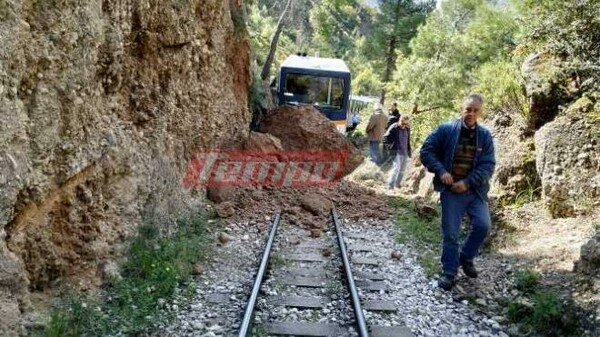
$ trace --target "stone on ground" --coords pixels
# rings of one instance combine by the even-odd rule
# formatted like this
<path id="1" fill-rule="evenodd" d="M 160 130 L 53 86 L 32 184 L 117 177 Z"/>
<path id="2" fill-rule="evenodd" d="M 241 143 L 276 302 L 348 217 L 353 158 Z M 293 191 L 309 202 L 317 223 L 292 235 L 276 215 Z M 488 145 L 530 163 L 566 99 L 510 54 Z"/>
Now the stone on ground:
<path id="1" fill-rule="evenodd" d="M 333 207 L 333 203 L 328 199 L 318 194 L 314 193 L 309 194 L 305 195 L 300 200 L 302 208 L 314 215 L 327 215 Z"/>

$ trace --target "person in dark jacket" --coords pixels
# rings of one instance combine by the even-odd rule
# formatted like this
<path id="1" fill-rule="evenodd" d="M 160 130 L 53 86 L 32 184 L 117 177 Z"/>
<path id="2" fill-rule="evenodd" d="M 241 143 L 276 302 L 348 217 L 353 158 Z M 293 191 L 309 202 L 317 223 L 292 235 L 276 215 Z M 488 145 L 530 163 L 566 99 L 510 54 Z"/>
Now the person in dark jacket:
<path id="1" fill-rule="evenodd" d="M 388 121 L 387 128 L 388 128 L 394 124 L 398 123 L 401 115 L 397 107 L 397 103 L 395 102 L 394 102 L 388 111 Z"/>
<path id="2" fill-rule="evenodd" d="M 478 274 L 473 262 L 489 231 L 491 223 L 488 201 L 489 181 L 495 169 L 495 159 L 493 139 L 489 130 L 478 122 L 482 110 L 483 98 L 479 95 L 473 94 L 464 99 L 461 118 L 438 126 L 426 139 L 420 151 L 420 157 L 423 164 L 430 172 L 434 173 L 434 189 L 439 192 L 442 208 L 442 219 L 441 224 L 443 239 L 441 262 L 444 270 L 438 281 L 438 286 L 445 290 L 450 290 L 454 285 L 459 265 L 468 277 L 476 278 Z M 470 221 L 470 232 L 459 254 L 459 237 L 461 222 L 466 212 Z"/>
<path id="3" fill-rule="evenodd" d="M 407 164 L 412 155 L 412 152 L 410 138 L 410 121 L 408 116 L 403 115 L 397 123 L 389 127 L 389 128 L 384 136 L 384 142 L 387 144 L 391 154 L 394 155 L 393 167 L 387 183 L 390 190 L 400 186 L 403 179 Z"/>
<path id="4" fill-rule="evenodd" d="M 401 114 L 400 113 L 397 107 L 397 103 L 395 102 L 388 108 L 387 121 L 386 130 L 388 130 L 391 126 L 396 124 L 399 122 Z M 394 154 L 384 143 L 382 155 L 382 162 L 386 162 L 391 158 L 393 158 Z"/>

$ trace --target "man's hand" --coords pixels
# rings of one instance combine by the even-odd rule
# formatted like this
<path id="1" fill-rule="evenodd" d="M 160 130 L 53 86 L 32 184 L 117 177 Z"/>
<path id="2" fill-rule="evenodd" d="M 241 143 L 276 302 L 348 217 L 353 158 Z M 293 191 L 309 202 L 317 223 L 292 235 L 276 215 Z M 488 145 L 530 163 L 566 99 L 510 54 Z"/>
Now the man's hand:
<path id="1" fill-rule="evenodd" d="M 443 184 L 448 185 L 453 185 L 454 183 L 454 182 L 453 178 L 451 174 L 447 172 L 445 172 L 440 178 Z"/>
<path id="2" fill-rule="evenodd" d="M 452 185 L 451 190 L 456 193 L 463 193 L 467 191 L 468 189 L 467 185 L 464 180 L 461 180 L 453 184 Z"/>

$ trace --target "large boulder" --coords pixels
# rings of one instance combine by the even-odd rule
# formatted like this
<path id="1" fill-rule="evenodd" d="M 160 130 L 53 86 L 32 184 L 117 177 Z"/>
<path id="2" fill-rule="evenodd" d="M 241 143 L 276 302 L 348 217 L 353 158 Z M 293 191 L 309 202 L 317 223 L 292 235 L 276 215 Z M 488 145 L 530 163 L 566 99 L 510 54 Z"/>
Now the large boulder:
<path id="1" fill-rule="evenodd" d="M 586 98 L 582 98 L 571 106 L 564 115 L 557 118 L 540 129 L 535 135 L 536 159 L 536 167 L 541 178 L 543 197 L 553 217 L 563 217 L 572 216 L 589 211 L 598 205 L 600 198 L 600 128 L 591 122 L 587 117 L 590 111 L 600 108 L 597 104 L 594 109 L 593 102 Z"/>
<path id="2" fill-rule="evenodd" d="M 433 197 L 434 193 L 433 180 L 435 174 L 428 172 L 424 165 L 423 166 L 418 155 L 412 160 L 413 167 L 408 176 L 405 184 L 408 188 L 408 192 L 422 198 L 429 199 Z M 419 154 L 419 149 L 415 152 Z"/>
<path id="3" fill-rule="evenodd" d="M 584 274 L 593 276 L 597 275 L 600 271 L 600 232 L 599 232 L 585 244 L 581 247 L 581 251 L 580 260 L 575 263 L 575 270 L 579 272 Z"/>
<path id="4" fill-rule="evenodd" d="M 536 170 L 535 152 L 533 138 L 527 136 L 527 121 L 523 115 L 499 110 L 488 124 L 492 131 L 495 142 L 496 168 L 491 182 L 492 188 L 491 193 L 498 198 L 501 203 L 513 203 L 519 200 L 524 201 L 539 195 L 540 179 Z"/>
<path id="5" fill-rule="evenodd" d="M 343 175 L 347 175 L 360 165 L 364 158 L 355 146 L 342 134 L 338 132 L 334 124 L 315 108 L 309 106 L 295 107 L 284 106 L 269 111 L 262 121 L 258 131 L 268 133 L 280 139 L 285 150 L 330 151 L 339 151 L 344 154 L 345 162 L 343 169 Z"/>
<path id="6" fill-rule="evenodd" d="M 263 160 L 269 158 L 263 154 L 266 153 L 271 153 L 283 150 L 283 148 L 279 139 L 267 133 L 250 132 L 249 136 L 242 144 L 242 149 L 248 152 L 244 153 L 247 160 L 251 156 L 255 156 L 259 160 Z M 211 201 L 218 204 L 235 200 L 240 193 L 240 188 L 235 186 L 210 185 L 206 189 L 207 198 Z M 278 160 L 275 157 L 274 160 Z"/>
<path id="7" fill-rule="evenodd" d="M 521 73 L 525 83 L 527 97 L 529 101 L 528 127 L 532 130 L 537 130 L 546 123 L 553 120 L 559 111 L 559 106 L 569 101 L 568 77 L 566 76 L 560 60 L 556 57 L 548 52 L 541 52 L 529 55 L 521 66 Z"/>
<path id="8" fill-rule="evenodd" d="M 312 214 L 316 216 L 321 215 L 327 215 L 334 206 L 332 202 L 328 199 L 321 195 L 314 193 L 309 193 L 301 197 L 300 201 L 301 207 Z"/>
<path id="9" fill-rule="evenodd" d="M 254 132 L 252 131 L 243 146 L 244 150 L 260 151 L 264 152 L 275 151 L 283 150 L 283 148 L 281 140 L 271 134 L 265 133 Z"/>

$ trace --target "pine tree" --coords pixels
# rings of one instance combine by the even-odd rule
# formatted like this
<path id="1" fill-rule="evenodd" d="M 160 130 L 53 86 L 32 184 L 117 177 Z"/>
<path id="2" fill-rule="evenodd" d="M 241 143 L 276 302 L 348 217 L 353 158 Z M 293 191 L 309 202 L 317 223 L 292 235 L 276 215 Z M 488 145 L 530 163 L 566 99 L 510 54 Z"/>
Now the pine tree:
<path id="1" fill-rule="evenodd" d="M 395 65 L 399 52 L 408 53 L 408 44 L 412 38 L 416 35 L 418 26 L 424 22 L 427 14 L 435 7 L 435 1 L 428 1 L 416 2 L 412 0 L 378 0 L 379 12 L 374 23 L 372 42 L 367 46 L 373 55 L 373 59 L 378 59 L 381 67 L 381 78 L 383 85 L 380 95 L 380 100 L 383 105 L 386 93 L 385 85 L 389 83 L 395 70 Z"/>

